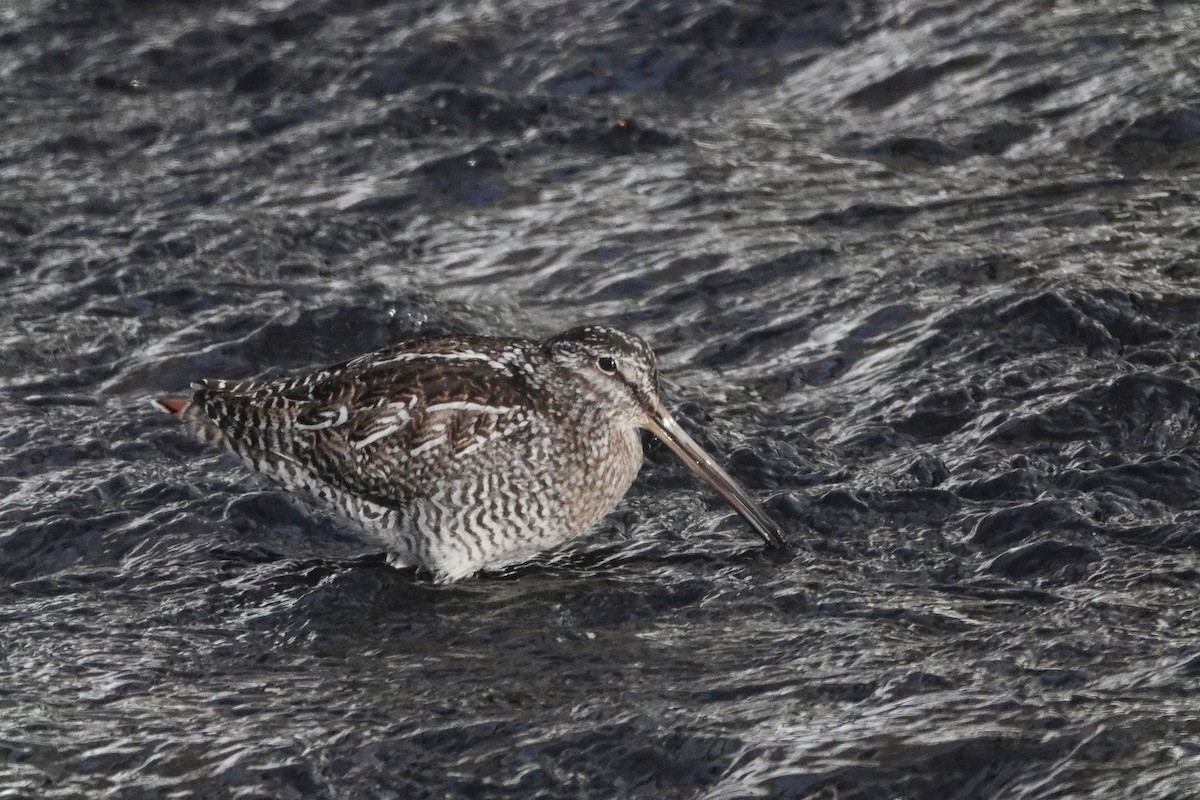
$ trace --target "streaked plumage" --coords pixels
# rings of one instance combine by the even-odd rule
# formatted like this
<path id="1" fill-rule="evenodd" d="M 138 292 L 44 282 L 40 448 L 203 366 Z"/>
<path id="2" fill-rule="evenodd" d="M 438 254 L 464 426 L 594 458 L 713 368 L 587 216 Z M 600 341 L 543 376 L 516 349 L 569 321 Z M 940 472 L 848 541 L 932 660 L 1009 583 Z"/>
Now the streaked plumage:
<path id="1" fill-rule="evenodd" d="M 614 507 L 630 486 L 643 461 L 639 429 L 649 428 L 719 490 L 771 545 L 783 544 L 777 528 L 739 486 L 688 438 L 658 402 L 654 353 L 643 340 L 607 327 L 576 328 L 543 341 L 454 335 L 410 341 L 305 375 L 269 381 L 200 380 L 191 399 L 162 398 L 158 406 L 192 424 L 209 442 L 225 444 L 253 467 L 292 489 L 305 489 L 361 523 L 368 535 L 388 551 L 393 564 L 423 566 L 443 582 L 459 579 L 488 565 L 520 559 L 580 535 Z"/>

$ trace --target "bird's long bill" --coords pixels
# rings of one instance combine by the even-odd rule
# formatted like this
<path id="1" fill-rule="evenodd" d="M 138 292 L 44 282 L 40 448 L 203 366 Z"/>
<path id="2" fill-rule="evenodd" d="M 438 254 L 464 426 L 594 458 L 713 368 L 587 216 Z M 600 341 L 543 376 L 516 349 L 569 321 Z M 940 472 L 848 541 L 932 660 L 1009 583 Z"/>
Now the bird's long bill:
<path id="1" fill-rule="evenodd" d="M 656 401 L 647 416 L 647 428 L 675 452 L 681 459 L 729 502 L 740 515 L 746 519 L 771 547 L 784 547 L 784 541 L 779 527 L 729 474 L 687 434 L 661 405 Z"/>

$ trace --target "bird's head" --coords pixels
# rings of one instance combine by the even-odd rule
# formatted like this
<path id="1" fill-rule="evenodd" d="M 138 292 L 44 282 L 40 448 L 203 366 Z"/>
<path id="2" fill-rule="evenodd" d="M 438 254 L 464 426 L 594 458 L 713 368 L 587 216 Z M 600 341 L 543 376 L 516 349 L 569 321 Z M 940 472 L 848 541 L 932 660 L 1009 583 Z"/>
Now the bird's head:
<path id="1" fill-rule="evenodd" d="M 610 409 L 619 422 L 647 429 L 661 440 L 732 505 L 772 547 L 783 547 L 783 540 L 779 527 L 726 471 L 684 431 L 660 402 L 658 394 L 658 374 L 655 356 L 649 345 L 639 337 L 606 326 L 586 326 L 569 330 L 547 339 L 544 346 L 550 358 L 579 377 L 597 394 L 597 401 Z"/>
<path id="2" fill-rule="evenodd" d="M 658 375 L 655 356 L 648 344 L 641 338 L 609 327 L 599 326 L 576 327 L 546 341 L 547 352 L 554 361 L 574 374 L 615 409 L 622 420 L 638 427 L 645 427 L 644 418 L 658 403 Z"/>

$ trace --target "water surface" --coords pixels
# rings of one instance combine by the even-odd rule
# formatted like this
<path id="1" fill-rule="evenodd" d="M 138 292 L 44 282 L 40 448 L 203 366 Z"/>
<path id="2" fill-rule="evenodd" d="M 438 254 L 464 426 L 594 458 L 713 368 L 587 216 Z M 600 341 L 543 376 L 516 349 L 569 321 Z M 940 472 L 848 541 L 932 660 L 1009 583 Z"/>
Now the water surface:
<path id="1" fill-rule="evenodd" d="M 1195 797 L 1200 765 L 1198 562 L 1200 539 L 1200 279 L 1195 256 L 1200 129 L 1198 13 L 1186 2 L 745 2 L 701 8 L 671 0 L 392 3 L 321 0 L 222 4 L 44 1 L 0 12 L 0 353 L 0 790 L 7 797 L 1156 798 Z M 754 534 L 660 446 L 624 503 L 591 535 L 512 572 L 440 587 L 386 566 L 343 523 L 206 450 L 144 401 L 196 378 L 275 374 L 347 358 L 415 334 L 454 331 L 541 336 L 589 320 L 619 325 L 645 336 L 659 351 L 669 406 L 784 524 L 793 552 L 763 556 Z"/>

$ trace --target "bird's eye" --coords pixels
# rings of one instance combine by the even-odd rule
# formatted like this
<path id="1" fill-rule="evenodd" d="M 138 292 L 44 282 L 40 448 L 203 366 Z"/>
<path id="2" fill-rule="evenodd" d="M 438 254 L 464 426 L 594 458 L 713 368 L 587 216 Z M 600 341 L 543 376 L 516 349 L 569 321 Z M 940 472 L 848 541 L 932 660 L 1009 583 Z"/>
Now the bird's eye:
<path id="1" fill-rule="evenodd" d="M 617 365 L 614 359 L 608 356 L 601 356 L 596 361 L 597 368 L 602 372 L 608 374 L 615 374 L 617 370 Z"/>

